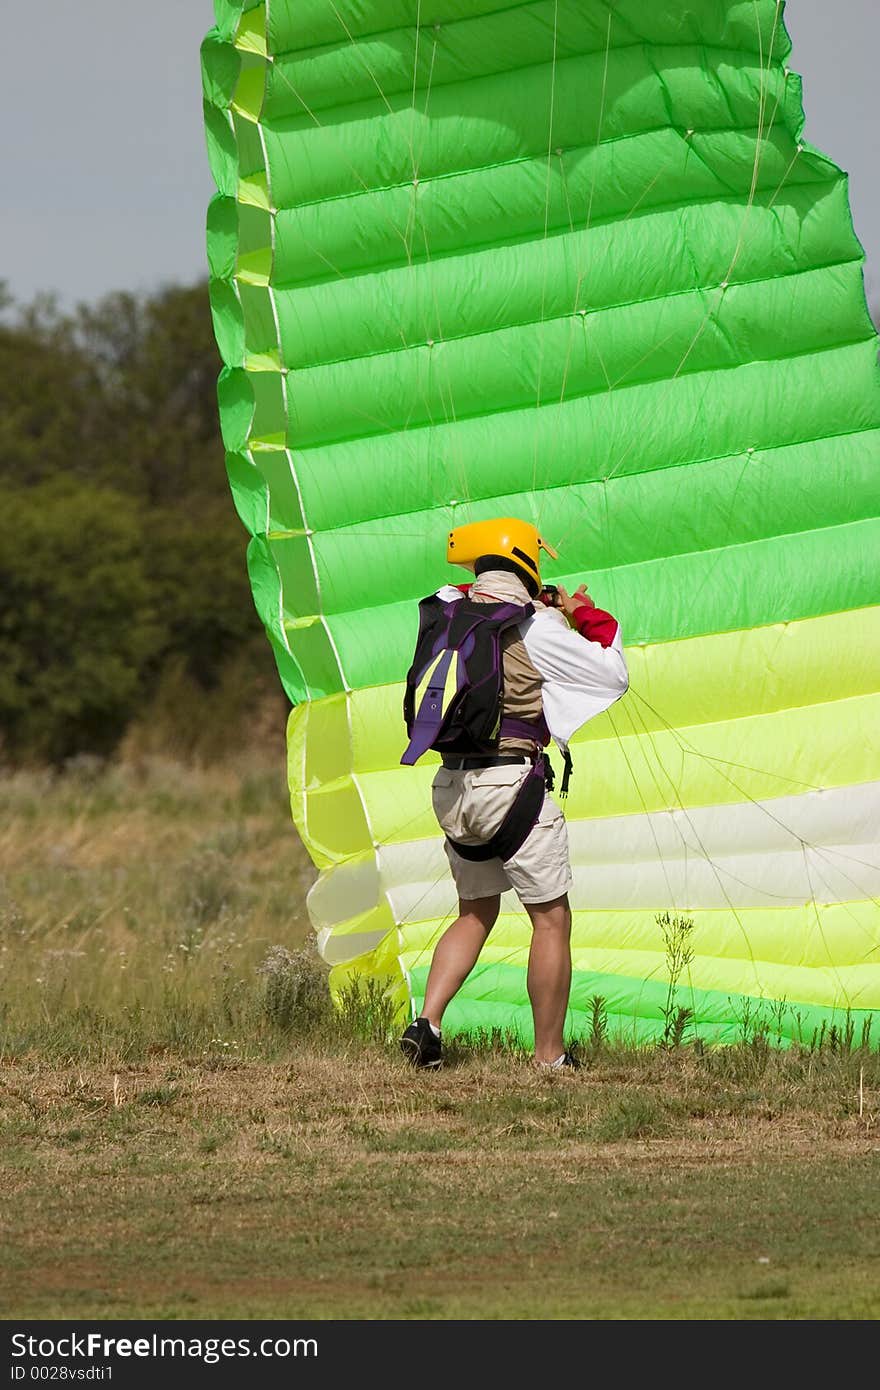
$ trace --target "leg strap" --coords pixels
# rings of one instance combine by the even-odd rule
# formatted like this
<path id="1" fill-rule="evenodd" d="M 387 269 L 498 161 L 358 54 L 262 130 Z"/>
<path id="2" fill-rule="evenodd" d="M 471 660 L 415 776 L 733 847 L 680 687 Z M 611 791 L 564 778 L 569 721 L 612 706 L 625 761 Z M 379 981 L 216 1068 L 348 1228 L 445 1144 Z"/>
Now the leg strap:
<path id="1" fill-rule="evenodd" d="M 447 837 L 447 841 L 461 857 L 470 861 L 482 862 L 495 858 L 505 861 L 513 857 L 522 846 L 536 824 L 543 804 L 545 792 L 545 772 L 544 757 L 540 756 L 525 779 L 515 799 L 498 828 L 487 842 L 475 844 L 462 844 Z"/>

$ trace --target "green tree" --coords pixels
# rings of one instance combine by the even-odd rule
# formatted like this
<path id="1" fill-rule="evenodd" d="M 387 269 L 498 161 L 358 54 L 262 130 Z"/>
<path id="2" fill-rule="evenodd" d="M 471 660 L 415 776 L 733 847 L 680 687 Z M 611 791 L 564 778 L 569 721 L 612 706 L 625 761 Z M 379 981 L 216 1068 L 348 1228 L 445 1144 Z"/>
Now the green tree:
<path id="1" fill-rule="evenodd" d="M 114 485 L 136 492 L 154 505 L 177 504 L 182 496 L 194 494 L 219 498 L 226 495 L 215 386 L 221 365 L 214 340 L 206 282 L 189 287 L 169 287 L 148 299 L 123 292 L 107 296 L 94 306 L 81 306 L 72 325 L 73 336 L 95 371 L 102 400 L 103 437 L 115 451 Z"/>
<path id="2" fill-rule="evenodd" d="M 177 748 L 197 726 L 205 692 L 213 692 L 211 708 L 234 720 L 233 700 L 238 700 L 241 728 L 253 692 L 278 689 L 274 664 L 252 604 L 245 568 L 245 538 L 227 490 L 216 404 L 217 355 L 205 282 L 144 297 L 121 291 L 66 315 L 49 296 L 17 307 L 0 291 L 0 498 L 4 511 L 4 537 L 0 551 L 0 583 L 4 606 L 0 626 L 0 748 L 6 760 L 43 757 L 58 761 L 82 751 L 110 753 L 132 719 L 144 718 L 155 697 L 169 719 L 171 689 L 182 714 L 174 733 Z"/>
<path id="3" fill-rule="evenodd" d="M 156 658 L 163 664 L 173 658 L 182 659 L 187 673 L 205 689 L 215 686 L 226 663 L 258 637 L 257 669 L 263 669 L 264 648 L 269 651 L 250 594 L 245 564 L 246 538 L 228 497 L 222 495 L 189 508 L 156 507 L 145 512 L 142 523 L 146 551 L 145 568 L 153 601 L 162 619 L 162 644 Z"/>
<path id="4" fill-rule="evenodd" d="M 0 496 L 4 523 L 0 537 L 0 589 L 5 597 L 0 618 L 0 719 L 7 756 L 42 756 L 56 763 L 85 748 L 98 752 L 111 751 L 137 704 L 142 674 L 163 638 L 155 619 L 142 556 L 142 531 L 136 503 L 111 491 L 77 485 L 69 479 L 51 479 L 28 490 L 3 487 Z"/>
<path id="5" fill-rule="evenodd" d="M 61 473 L 88 472 L 91 452 L 90 441 L 95 432 L 93 416 L 100 413 L 96 399 L 99 392 L 93 368 L 76 340 L 73 323 L 60 314 L 52 298 L 40 298 L 32 305 L 17 312 L 12 322 L 0 323 L 0 480 L 27 487 Z"/>

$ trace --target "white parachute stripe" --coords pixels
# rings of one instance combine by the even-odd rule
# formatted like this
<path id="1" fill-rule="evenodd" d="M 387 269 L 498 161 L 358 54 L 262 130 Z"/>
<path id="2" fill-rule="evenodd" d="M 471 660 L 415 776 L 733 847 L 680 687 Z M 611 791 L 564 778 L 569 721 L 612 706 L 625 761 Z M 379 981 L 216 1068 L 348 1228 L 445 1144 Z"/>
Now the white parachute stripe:
<path id="1" fill-rule="evenodd" d="M 712 861 L 692 856 L 662 863 L 658 860 L 584 867 L 581 873 L 575 864 L 574 885 L 569 895 L 574 911 L 625 911 L 654 907 L 685 911 L 796 906 L 813 901 L 825 905 L 880 896 L 880 864 L 852 864 L 832 847 L 826 852 L 801 849 L 767 855 L 713 857 Z M 435 877 L 386 886 L 386 892 L 396 921 L 425 920 L 446 915 L 455 895 L 451 880 L 443 872 L 444 860 L 441 848 L 420 854 L 420 870 Z M 515 910 L 515 896 L 505 894 L 505 910 Z M 857 847 L 861 859 L 871 847 Z"/>
<path id="2" fill-rule="evenodd" d="M 317 934 L 317 949 L 325 961 L 331 966 L 346 962 L 374 949 L 386 934 L 383 930 L 359 933 L 336 934 L 329 928 L 323 928 Z"/>
<path id="3" fill-rule="evenodd" d="M 880 821 L 880 784 L 872 783 L 762 802 L 695 808 L 686 813 L 675 811 L 568 824 L 575 883 L 570 899 L 575 910 L 630 910 L 654 907 L 686 910 L 794 906 L 814 901 L 824 905 L 880 896 L 880 851 L 875 834 Z M 446 915 L 455 894 L 440 838 L 379 847 L 378 855 L 380 879 L 396 921 L 425 920 Z M 514 910 L 515 900 L 511 894 L 504 908 Z"/>
<path id="4" fill-rule="evenodd" d="M 568 822 L 569 840 L 573 863 L 590 864 L 656 858 L 659 849 L 664 858 L 675 858 L 687 853 L 706 853 L 712 858 L 735 854 L 774 853 L 798 847 L 802 841 L 810 845 L 862 845 L 877 841 L 880 824 L 880 782 L 870 782 L 766 800 L 688 808 L 686 815 L 680 808 L 640 815 Z"/>

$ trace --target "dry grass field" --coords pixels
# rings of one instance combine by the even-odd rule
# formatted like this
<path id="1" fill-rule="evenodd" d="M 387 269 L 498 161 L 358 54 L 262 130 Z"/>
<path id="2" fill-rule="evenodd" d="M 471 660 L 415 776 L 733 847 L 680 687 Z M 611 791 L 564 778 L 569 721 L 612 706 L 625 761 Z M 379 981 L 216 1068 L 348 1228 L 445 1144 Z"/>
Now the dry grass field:
<path id="1" fill-rule="evenodd" d="M 201 772 L 155 761 L 131 767 L 80 765 L 59 778 L 23 773 L 0 784 L 0 1192 L 0 1317 L 295 1318 L 873 1319 L 880 1314 L 880 1053 L 839 1035 L 814 1048 L 780 1052 L 759 1032 L 724 1050 L 586 1047 L 580 1074 L 547 1076 L 515 1050 L 492 1043 L 452 1047 L 446 1069 L 436 1077 L 411 1073 L 383 1037 L 388 1021 L 365 993 L 336 1016 L 327 1007 L 322 968 L 308 946 L 302 896 L 312 875 L 291 828 L 278 770 L 228 767 Z"/>

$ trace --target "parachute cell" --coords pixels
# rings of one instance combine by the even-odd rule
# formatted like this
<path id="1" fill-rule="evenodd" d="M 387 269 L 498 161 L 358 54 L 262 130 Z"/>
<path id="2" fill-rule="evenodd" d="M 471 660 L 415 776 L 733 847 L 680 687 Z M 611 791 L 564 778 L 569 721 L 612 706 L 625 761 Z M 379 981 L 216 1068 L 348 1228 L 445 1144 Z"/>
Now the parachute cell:
<path id="1" fill-rule="evenodd" d="M 212 308 L 223 361 L 218 395 L 230 484 L 244 526 L 254 595 L 290 699 L 289 770 L 294 821 L 320 872 L 308 906 L 337 987 L 355 973 L 382 978 L 407 1006 L 420 1006 L 432 948 L 456 906 L 430 798 L 431 760 L 403 769 L 402 690 L 415 636 L 417 600 L 457 574 L 442 563 L 446 534 L 454 526 L 499 515 L 531 519 L 561 555 L 544 563 L 545 578 L 574 586 L 586 575 L 597 601 L 620 617 L 631 675 L 630 693 L 576 737 L 568 820 L 575 877 L 571 1031 L 583 1031 L 596 995 L 625 1036 L 645 1042 L 664 1033 L 672 968 L 660 914 L 692 918 L 692 960 L 676 991 L 705 1039 L 733 1039 L 747 1018 L 770 1018 L 781 1041 L 880 1009 L 880 629 L 877 498 L 880 380 L 844 173 L 804 140 L 801 92 L 777 0 L 696 0 L 684 7 L 643 0 L 537 0 L 500 9 L 483 0 L 271 0 L 271 4 L 216 0 L 217 23 L 202 47 L 207 136 L 218 191 L 207 218 Z M 444 1021 L 451 1031 L 499 1028 L 531 1035 L 525 975 L 530 929 L 515 901 L 506 901 L 484 954 Z"/>

